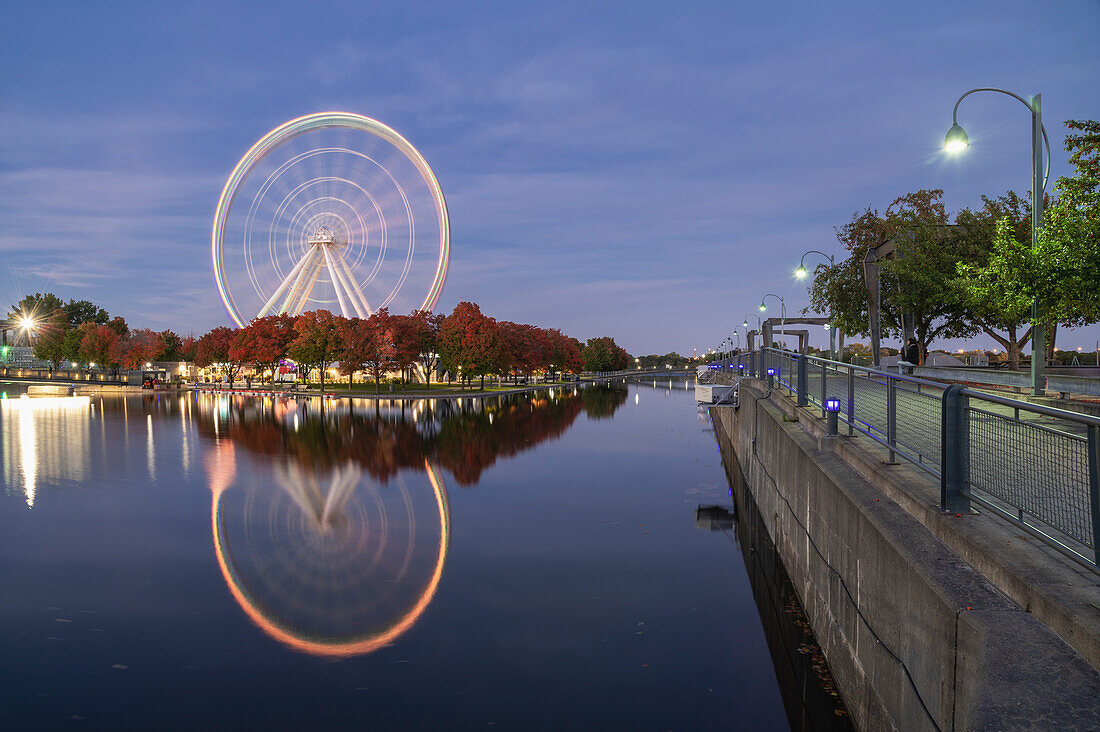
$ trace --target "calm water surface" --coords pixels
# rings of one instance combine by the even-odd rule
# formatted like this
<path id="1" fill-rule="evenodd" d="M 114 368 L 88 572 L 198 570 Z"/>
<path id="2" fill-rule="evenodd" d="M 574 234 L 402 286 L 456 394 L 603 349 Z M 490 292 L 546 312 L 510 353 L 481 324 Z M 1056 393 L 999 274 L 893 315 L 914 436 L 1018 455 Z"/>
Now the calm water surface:
<path id="1" fill-rule="evenodd" d="M 752 589 L 733 532 L 695 527 L 698 505 L 732 502 L 709 422 L 697 410 L 689 383 L 664 380 L 481 401 L 340 402 L 320 411 L 320 402 L 183 394 L 55 400 L 19 399 L 23 387 L 1 383 L 0 418 L 0 649 L 0 728 L 431 728 L 786 729 L 788 718 Z"/>

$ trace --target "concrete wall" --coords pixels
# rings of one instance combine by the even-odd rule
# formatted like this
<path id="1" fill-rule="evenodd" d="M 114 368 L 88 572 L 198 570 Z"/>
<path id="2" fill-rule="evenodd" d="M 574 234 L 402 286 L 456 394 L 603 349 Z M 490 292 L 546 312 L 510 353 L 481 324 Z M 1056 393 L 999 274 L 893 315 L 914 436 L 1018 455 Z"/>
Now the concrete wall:
<path id="1" fill-rule="evenodd" d="M 735 452 L 766 527 L 797 590 L 854 720 L 862 729 L 937 729 L 1100 728 L 1100 677 L 1095 668 L 1033 616 L 1022 609 L 922 524 L 914 515 L 836 454 L 837 438 L 816 437 L 790 404 L 778 397 L 766 398 L 762 386 L 742 381 L 739 408 L 715 407 L 711 409 L 721 449 Z"/>

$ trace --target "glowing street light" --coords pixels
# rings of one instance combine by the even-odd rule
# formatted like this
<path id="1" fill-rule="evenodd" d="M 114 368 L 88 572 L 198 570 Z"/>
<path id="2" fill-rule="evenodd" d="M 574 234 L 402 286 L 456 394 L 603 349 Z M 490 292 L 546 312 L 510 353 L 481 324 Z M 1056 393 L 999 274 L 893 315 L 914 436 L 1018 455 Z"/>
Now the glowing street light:
<path id="1" fill-rule="evenodd" d="M 964 129 L 958 124 L 957 111 L 962 100 L 975 92 L 996 92 L 1012 97 L 1026 106 L 1031 113 L 1032 121 L 1032 217 L 1032 248 L 1038 245 L 1038 232 L 1042 221 L 1044 197 L 1049 170 L 1050 151 L 1049 142 L 1041 117 L 1041 94 L 1036 94 L 1028 100 L 1012 92 L 999 88 L 985 87 L 972 89 L 960 96 L 953 108 L 952 125 L 945 137 L 945 150 L 950 153 L 960 152 L 969 146 L 969 139 Z M 1038 302 L 1034 300 L 1032 308 L 1032 339 L 1031 386 L 1033 395 L 1041 395 L 1046 390 L 1043 374 L 1046 351 L 1046 335 Z M 1045 166 L 1043 152 L 1044 146 L 1046 151 Z"/>
<path id="2" fill-rule="evenodd" d="M 949 130 L 945 138 L 945 148 L 947 152 L 952 153 L 960 152 L 969 146 L 969 139 L 964 129 L 955 122 Z"/>
<path id="3" fill-rule="evenodd" d="M 780 301 L 781 309 L 781 332 L 783 332 L 784 339 L 780 341 L 781 346 L 785 346 L 785 302 L 782 297 L 773 293 L 766 293 L 763 297 L 759 306 L 760 311 L 766 311 L 766 306 L 765 302 L 768 297 L 774 297 Z"/>
<path id="4" fill-rule="evenodd" d="M 810 254 L 817 254 L 828 259 L 830 268 L 836 265 L 834 256 L 817 250 L 809 250 L 802 255 L 799 266 L 795 269 L 795 274 L 797 278 L 802 279 L 808 274 L 808 272 L 804 265 L 805 257 Z"/>
<path id="5" fill-rule="evenodd" d="M 804 265 L 805 257 L 811 254 L 816 254 L 828 259 L 830 268 L 835 267 L 835 259 L 833 255 L 822 252 L 818 250 L 809 250 L 801 256 L 799 265 L 794 274 L 800 279 L 804 278 L 807 274 L 807 270 Z M 830 359 L 835 361 L 836 357 L 835 338 L 836 338 L 835 329 L 830 328 L 830 323 L 825 323 L 825 329 L 830 331 L 829 344 Z M 831 322 L 831 312 L 827 315 Z"/>

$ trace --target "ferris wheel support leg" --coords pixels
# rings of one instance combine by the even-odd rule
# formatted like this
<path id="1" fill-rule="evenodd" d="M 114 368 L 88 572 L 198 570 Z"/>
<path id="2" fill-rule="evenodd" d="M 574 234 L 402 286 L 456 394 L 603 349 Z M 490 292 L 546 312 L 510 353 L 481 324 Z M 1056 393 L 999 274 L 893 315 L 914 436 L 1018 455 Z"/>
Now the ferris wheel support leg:
<path id="1" fill-rule="evenodd" d="M 309 279 L 316 265 L 316 261 L 319 253 L 316 247 L 312 247 L 303 259 L 308 260 L 308 264 L 302 268 L 289 291 L 286 298 L 279 310 L 279 314 L 286 313 L 298 298 L 305 284 Z"/>
<path id="2" fill-rule="evenodd" d="M 300 275 L 305 265 L 311 258 L 313 254 L 312 248 L 295 266 L 287 277 L 282 281 L 277 289 L 261 308 L 257 317 L 263 317 L 267 312 Z"/>
<path id="3" fill-rule="evenodd" d="M 325 262 L 327 268 L 343 315 L 346 317 L 352 317 L 346 302 L 339 280 L 332 263 L 329 251 L 327 247 L 323 247 Z"/>
<path id="4" fill-rule="evenodd" d="M 338 252 L 333 252 L 333 256 L 337 269 L 343 272 L 349 293 L 354 301 L 357 297 L 368 317 L 372 315 L 373 311 L 366 299 L 348 265 L 342 254 Z"/>
<path id="5" fill-rule="evenodd" d="M 310 273 L 307 280 L 297 301 L 293 303 L 288 312 L 292 315 L 296 316 L 300 314 L 309 300 L 310 296 L 323 268 L 323 257 L 318 253 L 314 258 L 314 263 L 310 269 Z"/>
<path id="6" fill-rule="evenodd" d="M 325 249 L 333 272 L 339 280 L 358 317 L 365 318 L 370 314 L 364 312 L 360 302 L 356 297 L 348 278 L 346 276 L 346 268 L 341 268 L 342 260 L 338 252 L 330 249 Z"/>

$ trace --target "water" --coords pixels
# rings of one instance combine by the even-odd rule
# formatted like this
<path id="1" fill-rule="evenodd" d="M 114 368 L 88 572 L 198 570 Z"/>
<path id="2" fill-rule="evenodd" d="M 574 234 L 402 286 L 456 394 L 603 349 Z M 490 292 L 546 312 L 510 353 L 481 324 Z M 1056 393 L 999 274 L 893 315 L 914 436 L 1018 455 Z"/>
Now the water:
<path id="1" fill-rule="evenodd" d="M 733 531 L 696 528 L 699 504 L 731 504 L 729 487 L 706 416 L 697 413 L 689 383 L 667 380 L 487 400 L 329 403 L 322 415 L 319 400 L 284 401 L 177 394 L 54 400 L 17 399 L 23 388 L 6 383 L 0 407 L 0 649 L 0 728 L 479 728 L 782 729 L 789 721 L 756 603 Z M 789 718 L 807 727 L 800 710 Z"/>

